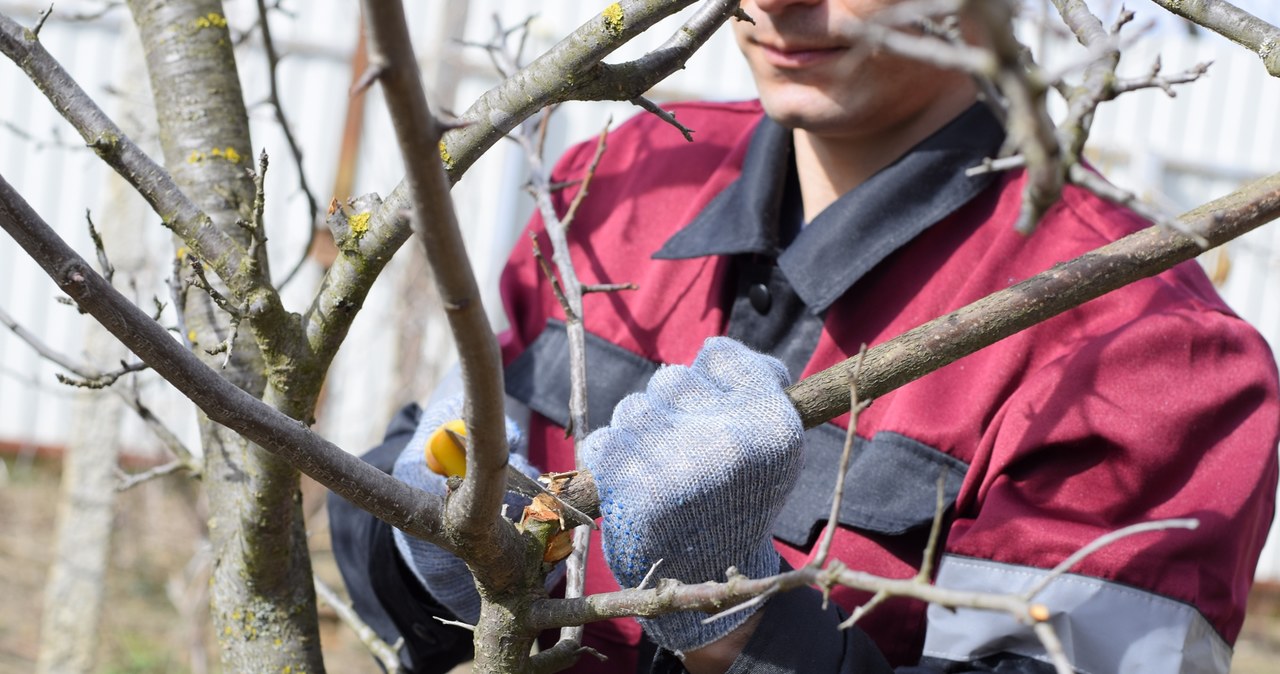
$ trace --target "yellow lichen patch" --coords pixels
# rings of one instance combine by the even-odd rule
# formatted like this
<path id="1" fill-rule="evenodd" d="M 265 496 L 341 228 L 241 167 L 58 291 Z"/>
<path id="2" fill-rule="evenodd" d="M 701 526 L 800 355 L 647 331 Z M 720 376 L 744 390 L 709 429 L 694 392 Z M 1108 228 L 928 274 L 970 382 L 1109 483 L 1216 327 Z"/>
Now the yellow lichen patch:
<path id="1" fill-rule="evenodd" d="M 194 344 L 197 342 L 197 334 L 195 330 L 190 330 L 187 335 L 188 341 Z"/>
<path id="2" fill-rule="evenodd" d="M 447 168 L 453 168 L 454 160 L 449 152 L 443 139 L 439 141 L 438 146 L 441 158 Z"/>
<path id="3" fill-rule="evenodd" d="M 618 35 L 622 33 L 624 16 L 621 4 L 616 2 L 606 7 L 602 14 L 607 28 L 611 34 Z"/>
<path id="4" fill-rule="evenodd" d="M 194 22 L 195 28 L 200 29 L 215 27 L 220 28 L 227 26 L 227 22 L 224 16 L 211 12 L 204 16 L 197 18 Z"/>
<path id="5" fill-rule="evenodd" d="M 354 237 L 358 239 L 368 232 L 371 215 L 371 211 L 363 211 L 350 217 L 348 222 L 350 231 Z"/>
<path id="6" fill-rule="evenodd" d="M 187 250 L 185 246 L 180 246 L 176 252 L 176 256 L 178 260 L 183 260 L 187 254 Z"/>
<path id="7" fill-rule="evenodd" d="M 187 162 L 191 164 L 195 164 L 203 161 L 205 157 L 204 154 L 194 149 L 187 158 Z"/>
<path id="8" fill-rule="evenodd" d="M 215 147 L 210 151 L 209 156 L 223 158 L 233 163 L 239 163 L 243 157 L 234 148 L 228 147 L 224 149 Z"/>

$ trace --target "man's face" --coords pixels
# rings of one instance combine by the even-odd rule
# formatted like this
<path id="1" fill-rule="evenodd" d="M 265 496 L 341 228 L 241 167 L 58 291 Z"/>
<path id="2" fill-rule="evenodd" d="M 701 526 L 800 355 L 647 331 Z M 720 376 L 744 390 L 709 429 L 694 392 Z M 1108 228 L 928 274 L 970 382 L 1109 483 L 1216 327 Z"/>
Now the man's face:
<path id="1" fill-rule="evenodd" d="M 959 91 L 971 96 L 971 82 L 965 74 L 942 70 L 860 46 L 848 38 L 849 27 L 900 0 L 744 0 L 742 8 L 755 19 L 755 25 L 741 21 L 735 22 L 735 35 L 752 71 L 765 112 L 783 125 L 832 138 L 857 137 L 881 133 L 906 124 L 941 101 L 954 99 Z"/>

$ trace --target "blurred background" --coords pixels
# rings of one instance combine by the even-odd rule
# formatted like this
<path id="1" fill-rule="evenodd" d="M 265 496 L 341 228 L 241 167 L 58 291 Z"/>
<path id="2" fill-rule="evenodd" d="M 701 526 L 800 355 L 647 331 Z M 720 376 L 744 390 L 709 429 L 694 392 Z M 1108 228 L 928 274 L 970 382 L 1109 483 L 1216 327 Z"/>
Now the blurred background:
<path id="1" fill-rule="evenodd" d="M 1280 169 L 1280 81 L 1269 76 L 1256 55 L 1137 0 L 1121 74 L 1144 75 L 1158 58 L 1168 74 L 1212 61 L 1208 74 L 1170 98 L 1157 89 L 1133 93 L 1100 108 L 1087 155 L 1112 181 L 1177 214 Z M 0 673 L 32 671 L 55 514 L 61 456 L 72 441 L 114 450 L 131 472 L 164 463 L 169 456 L 147 427 L 112 394 L 65 386 L 54 377 L 60 370 L 5 328 L 0 331 Z M 210 671 L 218 668 L 203 616 L 202 582 L 208 566 L 200 490 L 181 474 L 139 486 L 119 496 L 101 672 Z M 279 98 L 300 147 L 306 185 L 321 205 L 371 192 L 388 194 L 404 174 L 378 86 L 353 99 L 347 91 L 364 67 L 358 7 L 348 0 L 287 0 L 271 4 L 270 24 L 278 52 Z M 155 297 L 167 303 L 173 243 L 150 209 L 90 151 L 16 66 L 0 62 L 0 172 L 82 255 L 91 256 L 86 210 L 103 234 L 106 250 L 117 270 L 116 284 L 149 309 Z M 384 425 L 400 405 L 427 396 L 454 356 L 451 341 L 417 246 L 406 244 L 378 280 L 331 371 L 315 429 L 355 454 L 377 443 Z M 526 62 L 603 8 L 606 2 L 406 1 L 430 101 L 440 111 L 459 113 L 499 79 L 486 50 L 471 45 L 528 20 Z M 311 246 L 312 224 L 297 168 L 270 104 L 269 72 L 254 1 L 226 1 L 256 148 L 270 153 L 266 217 L 273 270 L 279 279 L 301 264 L 283 295 L 292 310 L 304 309 L 335 250 L 323 232 Z M 39 36 L 43 44 L 117 122 L 154 157 L 160 156 L 145 66 L 127 11 L 116 2 L 60 1 Z M 503 141 L 482 158 L 453 190 L 457 211 L 495 329 L 503 327 L 495 280 L 533 205 L 522 189 L 528 171 L 518 144 Z M 0 237 L 0 309 L 54 351 L 103 370 L 113 369 L 128 354 L 72 307 L 57 301 L 58 289 L 7 237 Z M 1280 227 L 1271 224 L 1199 259 L 1232 308 L 1260 329 L 1275 349 L 1280 343 Z M 656 101 L 751 98 L 751 79 L 726 29 L 649 96 Z M 1265 672 L 1280 648 L 1280 533 L 1273 531 L 1258 571 L 1258 584 L 1235 670 Z M 548 158 L 637 112 L 629 104 L 569 103 L 557 110 L 549 127 Z M 198 450 L 194 408 L 156 376 L 143 372 L 126 385 L 191 448 Z M 1046 64 L 1067 63 L 1081 53 L 1053 16 L 1041 21 L 1046 1 L 1028 2 L 1022 36 Z M 377 671 L 362 647 L 326 610 L 324 636 L 333 671 Z M 307 500 L 318 572 L 341 591 L 328 553 L 322 489 L 310 484 Z M 679 23 L 670 18 L 609 60 L 627 61 L 662 41 Z M 48 3 L 0 0 L 0 11 L 30 26 Z M 1239 0 L 1237 5 L 1280 24 L 1280 7 L 1270 0 Z M 1090 0 L 1106 22 L 1114 18 L 1118 4 Z"/>

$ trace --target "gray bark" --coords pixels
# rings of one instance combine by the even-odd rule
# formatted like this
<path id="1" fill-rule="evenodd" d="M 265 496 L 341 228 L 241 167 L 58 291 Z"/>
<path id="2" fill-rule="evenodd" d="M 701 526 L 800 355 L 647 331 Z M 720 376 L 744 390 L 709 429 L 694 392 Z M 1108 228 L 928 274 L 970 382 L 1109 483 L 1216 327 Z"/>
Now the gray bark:
<path id="1" fill-rule="evenodd" d="M 54 560 L 46 583 L 37 664 L 38 674 L 87 674 L 93 671 L 99 642 L 100 623 L 110 562 L 120 440 L 117 430 L 126 411 L 119 398 L 105 391 L 85 389 L 77 397 L 64 461 L 58 512 Z M 114 216 L 99 223 L 107 254 L 117 273 L 135 278 L 146 273 L 151 262 L 143 249 L 133 244 L 141 238 L 140 225 L 146 220 L 142 202 L 123 180 L 111 180 L 104 210 Z M 102 326 L 90 321 L 85 330 L 83 351 L 95 359 L 104 371 L 115 369 L 128 355 L 128 350 Z M 131 50 L 127 56 L 129 70 L 141 65 L 141 50 Z M 126 82 L 125 87 L 143 89 L 135 83 Z M 132 97 L 121 97 L 127 106 Z"/>
<path id="2" fill-rule="evenodd" d="M 64 460 L 57 520 L 56 551 L 46 584 L 37 665 L 39 674 L 86 674 L 93 671 L 98 644 L 99 623 L 104 596 L 109 558 L 117 481 L 115 470 L 119 450 L 116 430 L 122 416 L 122 406 L 115 397 L 98 390 L 86 390 L 77 397 L 73 413 L 73 424 Z M 114 353 L 116 363 L 126 353 L 118 341 L 96 323 L 88 327 L 87 351 L 104 357 L 103 363 Z"/>
<path id="3" fill-rule="evenodd" d="M 297 471 L 226 428 L 202 418 L 201 435 L 205 458 L 205 481 L 210 507 L 209 527 L 214 559 L 210 604 L 224 670 L 242 672 L 323 672 L 314 597 Z M 246 257 L 260 265 L 257 273 L 266 274 L 265 253 L 253 246 L 249 232 L 236 221 L 252 222 L 255 187 L 245 170 L 253 166 L 253 150 L 231 42 L 220 3 L 216 0 L 159 1 L 132 0 L 129 4 L 146 51 L 165 164 L 182 190 L 225 232 L 251 253 Z M 284 405 L 274 386 L 268 391 L 263 356 L 244 324 L 222 375 L 245 391 L 296 418 L 309 418 L 311 407 L 295 399 Z M 189 289 L 184 314 L 195 353 L 218 369 L 224 356 L 204 353 L 229 335 L 228 315 L 217 309 L 202 291 Z"/>

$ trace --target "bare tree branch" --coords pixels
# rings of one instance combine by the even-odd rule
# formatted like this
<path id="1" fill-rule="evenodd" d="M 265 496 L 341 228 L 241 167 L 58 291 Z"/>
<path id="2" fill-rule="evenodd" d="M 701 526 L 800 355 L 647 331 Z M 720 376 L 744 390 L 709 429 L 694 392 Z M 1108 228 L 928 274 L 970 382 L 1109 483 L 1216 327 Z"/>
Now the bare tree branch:
<path id="1" fill-rule="evenodd" d="M 278 73 L 280 60 L 270 28 L 269 9 L 265 0 L 257 0 L 258 18 L 267 65 L 269 90 L 268 100 L 278 124 L 283 132 L 298 174 L 299 187 L 306 200 L 310 217 L 307 222 L 308 237 L 300 258 L 276 287 L 283 288 L 292 280 L 307 258 L 309 250 L 314 242 L 321 210 L 318 202 L 307 181 L 302 151 L 293 133 L 282 104 L 279 93 Z"/>
<path id="2" fill-rule="evenodd" d="M 441 534 L 441 499 L 409 487 L 311 432 L 302 424 L 249 395 L 199 362 L 188 350 L 168 336 L 168 332 L 111 287 L 36 214 L 6 180 L 0 177 L 0 225 L 64 291 L 138 356 L 213 419 L 277 455 L 354 504 L 394 526 L 453 551 L 457 551 Z M 508 548 L 505 552 L 518 557 L 520 548 Z"/>
<path id="3" fill-rule="evenodd" d="M 644 0 L 624 0 L 613 4 L 522 70 L 482 96 L 460 117 L 470 123 L 467 127 L 446 134 L 440 151 L 450 177 L 454 181 L 489 147 L 543 107 L 566 100 L 632 100 L 680 68 L 696 46 L 700 46 L 738 8 L 737 0 L 706 0 L 707 5 L 677 31 L 671 39 L 645 57 L 627 64 L 605 65 L 600 60 L 659 21 L 691 4 L 695 0 L 666 0 L 657 3 Z"/>
<path id="4" fill-rule="evenodd" d="M 72 125 L 99 156 L 141 194 L 166 225 L 189 245 L 194 255 L 208 263 L 237 297 L 253 298 L 254 329 L 278 331 L 260 336 L 275 343 L 295 342 L 302 336 L 265 274 L 239 274 L 245 250 L 222 230 L 182 192 L 168 172 L 149 157 L 108 117 L 36 39 L 27 39 L 28 32 L 6 15 L 0 13 L 0 51 L 17 64 L 40 89 L 63 117 Z"/>
<path id="5" fill-rule="evenodd" d="M 432 155 L 442 157 L 451 182 L 456 182 L 475 160 L 520 123 L 544 107 L 560 101 L 589 98 L 581 92 L 601 81 L 594 71 L 600 60 L 662 19 L 692 4 L 696 0 L 627 0 L 612 6 L 608 13 L 593 18 L 538 59 L 482 96 L 461 118 L 462 125 L 448 131 Z M 322 290 L 305 313 L 302 321 L 308 350 L 319 363 L 329 363 L 349 329 L 350 315 L 362 304 L 374 280 L 411 232 L 405 213 L 410 211 L 407 180 L 379 201 L 371 199 L 362 235 L 346 240 L 346 255 L 339 255 L 325 277 Z M 668 44 L 701 45 L 712 35 L 715 20 L 721 23 L 737 9 L 737 0 L 707 0 L 708 6 L 679 29 Z M 653 69 L 646 77 L 628 80 L 609 100 L 632 100 L 682 66 L 690 50 L 656 50 L 647 64 Z M 367 85 L 379 76 L 382 66 L 372 63 L 358 85 Z M 578 87 L 565 87 L 565 77 L 571 77 Z"/>
<path id="6" fill-rule="evenodd" d="M 130 474 L 118 471 L 120 481 L 115 490 L 121 492 L 126 491 L 148 481 L 167 476 L 180 471 L 192 471 L 193 467 L 191 463 L 181 460 L 176 460 L 136 473 Z"/>
<path id="7" fill-rule="evenodd" d="M 987 346 L 1127 284 L 1160 273 L 1203 252 L 1196 240 L 1175 230 L 1155 225 L 1082 255 L 882 343 L 867 352 L 857 391 L 860 399 L 874 399 Z M 1274 174 L 1184 214 L 1178 220 L 1178 226 L 1198 234 L 1215 247 L 1280 217 L 1280 174 Z M 808 429 L 839 417 L 850 409 L 847 371 L 857 362 L 857 356 L 803 379 L 786 390 Z M 589 471 L 580 471 L 559 480 L 562 498 L 591 517 L 600 516 L 594 480 Z"/>
<path id="8" fill-rule="evenodd" d="M 1269 74 L 1280 78 L 1280 29 L 1224 0 L 1151 0 L 1156 4 L 1173 13 L 1211 30 L 1257 54 L 1262 60 Z"/>
<path id="9" fill-rule="evenodd" d="M 23 28 L 6 15 L 0 13 L 0 50 L 23 70 L 101 158 L 135 188 L 162 218 L 165 224 L 190 243 L 197 254 L 204 260 L 228 259 L 234 266 L 243 252 L 232 240 L 211 224 L 208 217 L 183 194 L 166 171 L 139 148 L 106 115 L 36 39 L 27 39 Z M 232 267 L 217 271 L 229 271 Z"/>
<path id="10" fill-rule="evenodd" d="M 318 576 L 314 576 L 314 582 L 317 595 L 335 611 L 342 622 L 348 626 L 379 662 L 387 674 L 398 674 L 402 673 L 401 663 L 398 653 L 403 637 L 394 645 L 389 645 L 357 614 L 355 610 Z"/>
<path id="11" fill-rule="evenodd" d="M 1191 237 L 1155 225 L 1083 255 L 912 330 L 869 350 L 858 390 L 861 398 L 876 398 L 983 347 L 1136 280 L 1158 274 L 1203 252 Z M 1280 217 L 1280 174 L 1272 175 L 1180 216 L 1180 226 L 1202 235 L 1214 247 Z M 806 378 L 787 390 L 808 428 L 836 417 L 849 409 L 846 370 L 853 364 L 848 361 Z"/>
<path id="12" fill-rule="evenodd" d="M 428 108 L 401 3 L 367 0 L 362 5 L 369 32 L 370 62 L 381 72 L 379 76 L 405 164 L 413 228 L 423 245 L 457 345 L 462 374 L 467 418 L 467 472 L 460 489 L 448 500 L 446 529 L 453 531 L 460 542 L 478 542 L 496 535 L 494 525 L 505 490 L 507 454 L 501 362 L 497 342 L 487 318 L 452 207 L 449 183 L 436 157 L 441 131 Z"/>

